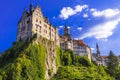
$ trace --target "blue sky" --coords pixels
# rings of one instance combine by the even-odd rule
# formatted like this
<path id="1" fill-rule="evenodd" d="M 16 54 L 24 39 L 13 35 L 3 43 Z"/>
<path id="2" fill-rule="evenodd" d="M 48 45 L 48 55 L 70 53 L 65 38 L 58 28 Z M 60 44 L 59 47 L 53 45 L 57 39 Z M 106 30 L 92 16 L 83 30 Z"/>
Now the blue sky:
<path id="1" fill-rule="evenodd" d="M 120 0 L 70 0 L 72 1 L 68 0 L 21 0 L 1 0 L 0 3 L 0 47 L 0 52 L 2 52 L 5 50 L 6 50 L 12 46 L 12 42 L 16 41 L 17 28 L 17 24 L 22 14 L 25 7 L 26 7 L 28 11 L 29 7 L 29 5 L 32 3 L 35 5 L 33 6 L 40 5 L 41 8 L 44 15 L 48 17 L 51 23 L 59 28 L 59 34 L 62 34 L 63 32 L 63 27 L 65 24 L 65 23 L 69 26 L 72 37 L 76 39 L 82 39 L 92 48 L 92 52 L 95 52 L 95 46 L 98 42 L 100 49 L 102 55 L 107 55 L 111 49 L 116 55 L 119 55 L 120 51 L 120 36 L 119 38 L 120 32 Z"/>

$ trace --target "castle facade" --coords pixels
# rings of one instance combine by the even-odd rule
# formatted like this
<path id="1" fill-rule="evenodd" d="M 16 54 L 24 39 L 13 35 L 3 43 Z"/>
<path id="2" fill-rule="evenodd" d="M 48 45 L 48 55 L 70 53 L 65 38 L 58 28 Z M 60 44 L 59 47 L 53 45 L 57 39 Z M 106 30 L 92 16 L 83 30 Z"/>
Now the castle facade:
<path id="1" fill-rule="evenodd" d="M 58 28 L 53 26 L 48 20 L 46 16 L 45 18 L 42 13 L 41 8 L 38 6 L 34 9 L 33 5 L 30 5 L 30 10 L 28 11 L 25 9 L 21 18 L 18 24 L 18 28 L 17 41 L 21 40 L 19 39 L 26 40 L 30 38 L 35 34 L 37 34 L 38 38 L 39 36 L 43 36 L 42 37 L 55 42 L 57 46 L 58 44 L 59 46 L 59 41 Z"/>
<path id="2" fill-rule="evenodd" d="M 73 40 L 73 48 L 74 54 L 78 55 L 79 56 L 87 56 L 91 63 L 91 57 L 92 59 L 91 54 L 92 56 L 91 52 L 91 48 L 82 40 Z"/>

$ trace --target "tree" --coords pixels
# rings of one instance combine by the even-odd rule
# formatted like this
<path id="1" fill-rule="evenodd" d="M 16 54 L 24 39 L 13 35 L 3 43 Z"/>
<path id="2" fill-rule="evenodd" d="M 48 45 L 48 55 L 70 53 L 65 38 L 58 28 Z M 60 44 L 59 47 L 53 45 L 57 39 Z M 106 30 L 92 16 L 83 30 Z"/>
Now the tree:
<path id="1" fill-rule="evenodd" d="M 111 51 L 110 52 L 108 58 L 107 70 L 110 75 L 115 78 L 116 78 L 116 74 L 118 70 L 119 64 L 118 60 L 114 53 Z"/>

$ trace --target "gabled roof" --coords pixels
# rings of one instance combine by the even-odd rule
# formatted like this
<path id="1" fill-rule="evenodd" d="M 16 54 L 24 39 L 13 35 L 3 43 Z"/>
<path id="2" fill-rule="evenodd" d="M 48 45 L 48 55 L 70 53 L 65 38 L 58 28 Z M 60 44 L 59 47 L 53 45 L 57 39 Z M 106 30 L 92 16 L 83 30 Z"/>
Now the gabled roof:
<path id="1" fill-rule="evenodd" d="M 73 43 L 75 43 L 79 45 L 79 46 L 83 46 L 88 47 L 88 45 L 82 40 L 73 40 Z"/>

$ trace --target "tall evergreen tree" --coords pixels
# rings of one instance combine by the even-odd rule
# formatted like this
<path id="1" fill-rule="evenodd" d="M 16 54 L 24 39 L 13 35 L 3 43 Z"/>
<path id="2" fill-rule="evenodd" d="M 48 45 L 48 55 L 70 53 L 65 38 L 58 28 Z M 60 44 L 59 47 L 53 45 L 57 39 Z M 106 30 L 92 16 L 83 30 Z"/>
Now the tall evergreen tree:
<path id="1" fill-rule="evenodd" d="M 111 50 L 109 53 L 108 60 L 107 68 L 108 66 L 107 70 L 108 68 L 108 73 L 115 78 L 116 76 L 117 70 L 118 72 L 119 63 L 117 57 L 115 55 Z"/>

